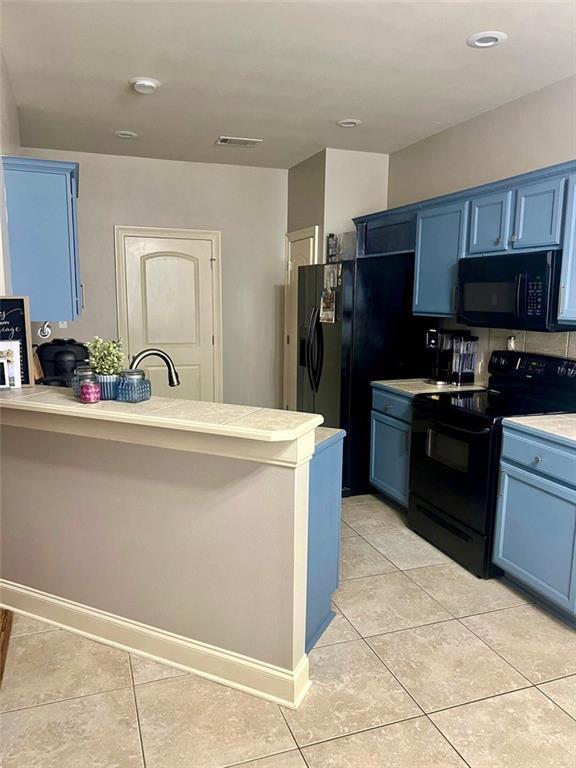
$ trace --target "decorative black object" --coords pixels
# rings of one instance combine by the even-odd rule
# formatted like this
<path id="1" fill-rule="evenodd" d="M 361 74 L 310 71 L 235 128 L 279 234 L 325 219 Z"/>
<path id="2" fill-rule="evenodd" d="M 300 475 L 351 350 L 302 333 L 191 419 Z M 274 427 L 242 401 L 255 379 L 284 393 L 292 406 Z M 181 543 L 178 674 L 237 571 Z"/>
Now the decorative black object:
<path id="1" fill-rule="evenodd" d="M 63 386 L 68 387 L 72 386 L 72 379 L 74 371 L 78 366 L 86 363 L 88 359 L 88 351 L 85 345 L 73 339 L 55 339 L 39 346 L 37 353 L 45 377 L 38 383 L 54 386 Z"/>
<path id="2" fill-rule="evenodd" d="M 30 386 L 34 384 L 32 377 L 32 351 L 29 304 L 28 296 L 9 296 L 0 298 L 0 341 L 20 341 L 21 380 L 23 386 Z"/>

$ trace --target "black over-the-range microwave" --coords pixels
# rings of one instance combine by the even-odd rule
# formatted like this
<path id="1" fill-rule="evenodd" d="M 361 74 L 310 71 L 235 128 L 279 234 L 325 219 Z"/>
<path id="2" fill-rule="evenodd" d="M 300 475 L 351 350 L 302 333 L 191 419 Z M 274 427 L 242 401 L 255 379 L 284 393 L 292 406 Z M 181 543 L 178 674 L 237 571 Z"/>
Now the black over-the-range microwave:
<path id="1" fill-rule="evenodd" d="M 458 261 L 458 287 L 457 314 L 459 322 L 473 326 L 540 331 L 569 330 L 569 326 L 563 326 L 558 320 L 561 261 L 561 251 L 542 251 L 530 253 L 465 258 Z"/>

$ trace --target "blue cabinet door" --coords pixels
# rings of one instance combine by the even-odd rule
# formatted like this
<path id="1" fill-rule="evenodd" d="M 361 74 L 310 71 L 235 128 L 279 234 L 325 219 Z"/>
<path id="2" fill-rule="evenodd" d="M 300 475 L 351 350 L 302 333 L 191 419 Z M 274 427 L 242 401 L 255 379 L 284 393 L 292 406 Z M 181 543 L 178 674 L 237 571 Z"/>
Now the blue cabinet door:
<path id="1" fill-rule="evenodd" d="M 385 416 L 372 410 L 371 420 L 370 482 L 373 486 L 394 499 L 404 506 L 408 506 L 409 480 L 410 438 L 411 425 Z"/>
<path id="2" fill-rule="evenodd" d="M 512 208 L 512 190 L 504 190 L 494 193 L 480 196 L 470 201 L 470 216 L 468 254 L 476 254 L 505 251 L 509 248 L 510 232 L 510 223 Z"/>
<path id="3" fill-rule="evenodd" d="M 562 245 L 562 266 L 560 290 L 558 318 L 560 322 L 576 326 L 576 174 L 568 178 L 565 212 L 564 231 Z"/>
<path id="4" fill-rule="evenodd" d="M 3 158 L 5 180 L 11 284 L 13 294 L 30 296 L 31 319 L 35 321 L 51 320 L 72 321 L 79 313 L 79 286 L 80 282 L 78 258 L 76 210 L 77 164 L 21 158 Z"/>
<path id="5" fill-rule="evenodd" d="M 575 546 L 576 524 L 576 490 L 518 468 L 502 461 L 493 558 L 494 562 L 520 583 L 526 586 L 559 608 L 576 616 L 576 565 Z"/>
<path id="6" fill-rule="evenodd" d="M 560 245 L 563 202 L 565 179 L 561 176 L 517 187 L 514 223 L 514 230 L 511 237 L 512 247 L 525 249 L 549 246 L 556 246 Z"/>
<path id="7" fill-rule="evenodd" d="M 310 463 L 309 476 L 307 583 L 306 638 L 305 649 L 309 652 L 334 616 L 331 606 L 332 593 L 338 588 L 338 580 L 342 479 L 342 460 L 344 432 L 340 431 L 318 446 Z"/>
<path id="8" fill-rule="evenodd" d="M 415 276 L 413 310 L 415 314 L 431 316 L 450 316 L 456 314 L 457 261 L 463 254 L 466 231 L 466 219 L 467 203 L 463 201 L 458 203 L 444 204 L 428 208 L 418 213 L 417 219 Z"/>

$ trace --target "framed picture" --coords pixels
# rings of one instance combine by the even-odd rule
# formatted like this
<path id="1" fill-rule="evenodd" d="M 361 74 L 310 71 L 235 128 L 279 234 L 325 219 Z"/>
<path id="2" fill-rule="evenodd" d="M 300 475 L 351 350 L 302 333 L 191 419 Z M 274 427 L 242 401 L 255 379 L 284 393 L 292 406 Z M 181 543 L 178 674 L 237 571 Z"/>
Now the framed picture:
<path id="1" fill-rule="evenodd" d="M 34 386 L 33 369 L 33 358 L 29 306 L 28 297 L 16 296 L 0 297 L 0 342 L 19 342 L 20 376 L 21 386 Z"/>
<path id="2" fill-rule="evenodd" d="M 8 365 L 6 361 L 0 358 L 0 389 L 10 388 L 8 373 Z"/>
<path id="3" fill-rule="evenodd" d="M 20 344 L 18 341 L 0 341 L 0 362 L 4 363 L 9 387 L 18 388 L 22 387 L 21 374 L 21 367 Z"/>

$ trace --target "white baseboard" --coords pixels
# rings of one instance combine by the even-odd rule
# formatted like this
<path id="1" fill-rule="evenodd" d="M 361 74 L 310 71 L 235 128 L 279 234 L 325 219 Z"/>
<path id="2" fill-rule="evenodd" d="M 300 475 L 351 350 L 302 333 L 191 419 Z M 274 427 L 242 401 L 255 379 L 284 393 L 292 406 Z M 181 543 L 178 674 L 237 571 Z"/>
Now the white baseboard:
<path id="1" fill-rule="evenodd" d="M 171 633 L 5 580 L 0 580 L 0 606 L 127 651 L 133 652 L 155 661 L 167 663 L 205 678 L 296 710 L 311 686 L 308 675 L 308 656 L 304 656 L 294 670 L 285 669 L 245 656 Z"/>

